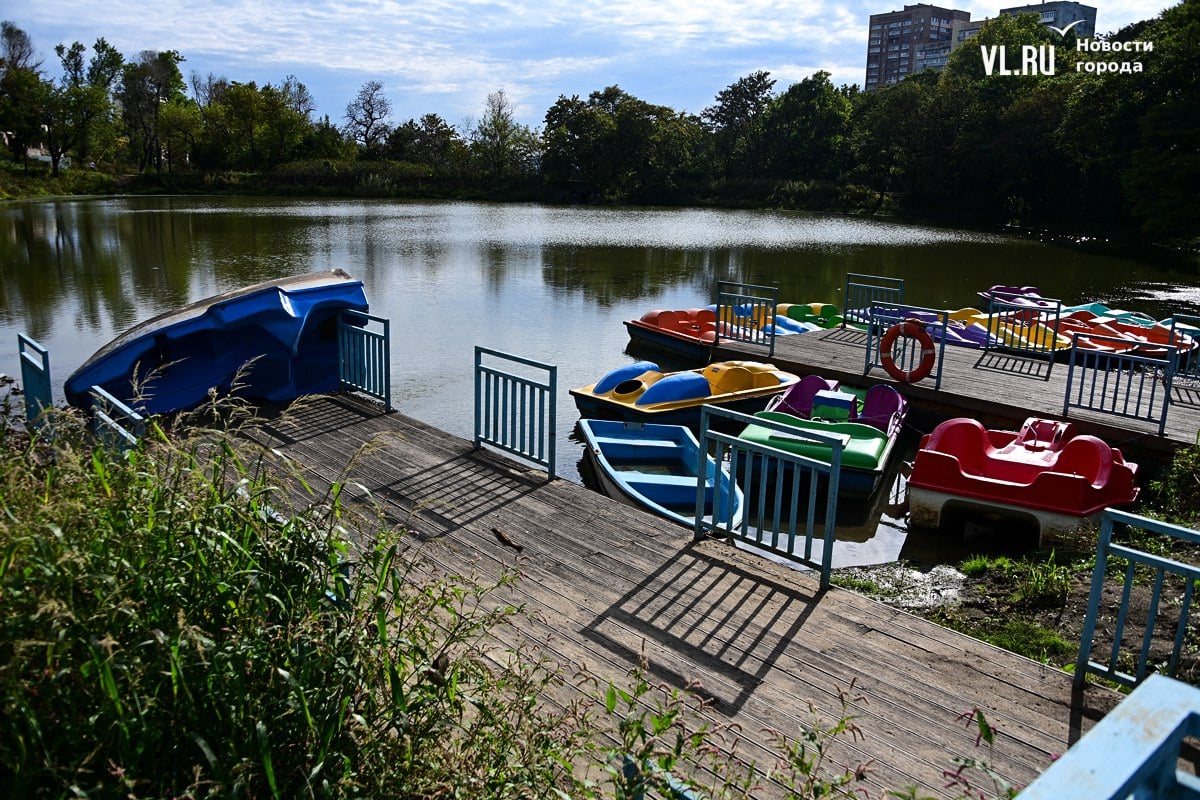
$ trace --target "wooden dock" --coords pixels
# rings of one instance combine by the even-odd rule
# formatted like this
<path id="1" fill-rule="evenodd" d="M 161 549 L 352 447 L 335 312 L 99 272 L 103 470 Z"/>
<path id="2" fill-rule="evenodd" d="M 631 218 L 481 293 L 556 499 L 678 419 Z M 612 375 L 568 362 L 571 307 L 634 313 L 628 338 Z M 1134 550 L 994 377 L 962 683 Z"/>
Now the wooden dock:
<path id="1" fill-rule="evenodd" d="M 834 763 L 869 764 L 862 786 L 872 797 L 913 784 L 932 796 L 952 796 L 943 774 L 955 756 L 982 758 L 1013 784 L 1026 785 L 1120 699 L 1115 692 L 1093 686 L 1073 695 L 1070 676 L 840 588 L 819 592 L 817 578 L 717 541 L 692 542 L 691 532 L 560 479 L 552 480 L 436 429 L 353 396 L 338 395 L 300 404 L 258 426 L 253 438 L 291 458 L 318 491 L 335 481 L 360 483 L 383 507 L 388 519 L 411 530 L 414 552 L 435 571 L 495 577 L 514 565 L 521 573 L 508 598 L 526 610 L 520 625 L 504 626 L 500 634 L 543 643 L 571 680 L 577 666 L 618 685 L 643 656 L 653 678 L 677 687 L 698 679 L 712 720 L 739 725 L 739 756 L 772 766 L 767 728 L 795 737 L 812 720 L 810 701 L 827 723 L 839 715 L 839 692 L 854 687 L 849 709 L 864 738 L 840 738 L 833 752 Z M 960 716 L 981 708 L 997 732 L 993 751 L 975 748 L 976 732 Z M 760 796 L 782 796 L 782 786 L 767 780 Z M 846 347 L 845 364 L 852 365 L 855 351 Z M 520 550 L 497 540 L 495 528 Z"/>
<path id="2" fill-rule="evenodd" d="M 913 410 L 928 412 L 936 418 L 972 415 L 989 427 L 1014 430 L 1029 416 L 1061 419 L 1069 365 L 1007 354 L 1001 351 L 982 351 L 956 346 L 945 346 L 941 388 L 935 390 L 933 377 L 911 384 L 898 384 L 879 366 L 864 374 L 867 332 L 838 328 L 775 338 L 775 354 L 768 359 L 764 348 L 725 342 L 713 352 L 713 360 L 740 359 L 771 361 L 781 369 L 802 375 L 814 373 L 852 385 L 886 382 L 895 385 L 909 400 Z M 1200 387 L 1179 383 L 1173 390 L 1164 436 L 1159 436 L 1157 424 L 1072 408 L 1068 417 L 1081 433 L 1097 435 L 1135 461 L 1165 463 L 1178 448 L 1195 443 L 1200 429 Z"/>

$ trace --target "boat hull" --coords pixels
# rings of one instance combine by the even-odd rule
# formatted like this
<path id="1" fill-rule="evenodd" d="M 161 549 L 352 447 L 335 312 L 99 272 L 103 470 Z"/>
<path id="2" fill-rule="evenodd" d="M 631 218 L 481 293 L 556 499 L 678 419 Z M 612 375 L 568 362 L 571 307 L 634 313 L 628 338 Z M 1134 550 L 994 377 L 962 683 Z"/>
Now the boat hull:
<path id="1" fill-rule="evenodd" d="M 142 413 L 163 414 L 197 407 L 215 395 L 232 394 L 256 400 L 282 402 L 304 395 L 335 391 L 338 385 L 337 316 L 344 310 L 366 312 L 368 307 L 362 283 L 339 270 L 276 280 L 206 299 L 139 324 L 103 347 L 71 375 L 63 386 L 68 402 L 83 409 L 91 408 L 90 388 L 97 385 Z"/>
<path id="2" fill-rule="evenodd" d="M 1087 525 L 1097 525 L 1103 514 L 1103 510 L 1082 516 L 976 498 L 970 498 L 915 486 L 908 486 L 908 505 L 909 524 L 915 527 L 938 529 L 942 527 L 946 513 L 953 510 L 959 510 L 968 515 L 1004 519 L 1036 526 L 1039 538 L 1049 535 L 1062 535 L 1074 532 Z"/>
<path id="3" fill-rule="evenodd" d="M 705 519 L 711 523 L 714 517 L 723 525 L 733 529 L 742 523 L 743 495 L 725 468 L 719 470 L 711 456 L 701 455 L 698 443 L 689 429 L 676 425 L 625 423 L 608 420 L 581 419 L 579 424 L 585 440 L 585 455 L 602 493 L 627 504 L 653 513 L 690 528 L 695 527 L 695 510 L 699 476 L 703 470 L 705 478 Z"/>
<path id="4" fill-rule="evenodd" d="M 713 344 L 712 339 L 704 340 L 696 336 L 690 336 L 645 324 L 639 320 L 628 320 L 624 323 L 631 341 L 634 345 L 655 350 L 691 362 L 706 363 L 711 355 Z"/>

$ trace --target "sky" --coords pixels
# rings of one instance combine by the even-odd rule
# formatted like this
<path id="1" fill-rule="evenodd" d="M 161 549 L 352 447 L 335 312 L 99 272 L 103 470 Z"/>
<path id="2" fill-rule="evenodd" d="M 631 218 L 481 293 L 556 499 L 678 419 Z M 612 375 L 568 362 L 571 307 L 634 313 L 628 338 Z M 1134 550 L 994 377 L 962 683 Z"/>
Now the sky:
<path id="1" fill-rule="evenodd" d="M 343 125 L 346 107 L 366 81 L 379 80 L 392 107 L 392 125 L 433 113 L 463 129 L 481 116 L 488 94 L 503 90 L 520 122 L 537 130 L 558 96 L 586 96 L 613 85 L 646 102 L 697 114 L 713 104 L 718 91 L 759 69 L 771 73 L 777 93 L 822 69 L 838 84 L 863 84 L 869 15 L 902 9 L 905 0 L 529 0 L 189 0 L 37 0 L 21 3 L 1 0 L 0 15 L 30 34 L 49 76 L 61 74 L 53 47 L 78 41 L 90 47 L 101 36 L 129 58 L 144 50 L 178 50 L 186 60 L 180 66 L 186 81 L 211 74 L 235 81 L 278 84 L 292 74 L 312 93 L 318 114 Z M 1097 8 L 1097 33 L 1108 32 L 1157 15 L 1172 0 L 1116 0 L 1089 3 Z M 972 20 L 991 17 L 1021 1 L 971 2 L 945 3 L 947 7 L 970 11 Z"/>

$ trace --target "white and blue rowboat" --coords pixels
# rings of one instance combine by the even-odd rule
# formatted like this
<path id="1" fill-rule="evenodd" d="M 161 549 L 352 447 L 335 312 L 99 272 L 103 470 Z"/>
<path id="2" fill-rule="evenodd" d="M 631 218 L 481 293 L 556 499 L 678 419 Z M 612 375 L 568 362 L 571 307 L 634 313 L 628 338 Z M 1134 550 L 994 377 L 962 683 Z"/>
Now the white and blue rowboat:
<path id="1" fill-rule="evenodd" d="M 743 494 L 724 466 L 719 469 L 712 456 L 702 455 L 694 434 L 686 426 L 589 419 L 583 418 L 579 423 L 586 442 L 586 453 L 593 466 L 602 491 L 610 497 L 647 510 L 690 528 L 694 527 L 698 479 L 702 463 L 705 475 L 704 496 L 704 519 L 711 522 L 715 513 L 717 522 L 732 528 L 741 524 L 743 512 Z"/>

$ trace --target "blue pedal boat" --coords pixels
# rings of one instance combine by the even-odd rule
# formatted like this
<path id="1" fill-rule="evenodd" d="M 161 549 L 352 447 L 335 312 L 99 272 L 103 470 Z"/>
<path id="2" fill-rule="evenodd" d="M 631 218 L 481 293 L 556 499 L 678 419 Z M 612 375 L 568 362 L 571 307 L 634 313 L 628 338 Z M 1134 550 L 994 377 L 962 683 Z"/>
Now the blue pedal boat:
<path id="1" fill-rule="evenodd" d="M 704 497 L 704 518 L 711 521 L 715 512 L 717 521 L 731 528 L 741 524 L 743 513 L 743 494 L 724 466 L 719 469 L 711 456 L 701 454 L 695 435 L 685 426 L 589 419 L 585 418 L 578 421 L 586 443 L 586 456 L 591 463 L 603 494 L 647 510 L 690 528 L 694 527 L 698 477 L 703 466 L 705 476 Z"/>
<path id="2" fill-rule="evenodd" d="M 202 300 L 142 322 L 105 345 L 69 376 L 64 387 L 68 403 L 86 410 L 91 407 L 90 389 L 97 385 L 143 414 L 162 414 L 194 408 L 206 401 L 212 391 L 270 402 L 283 402 L 305 395 L 335 391 L 339 383 L 337 316 L 344 310 L 365 312 L 369 309 L 362 283 L 339 269 L 264 282 Z"/>

